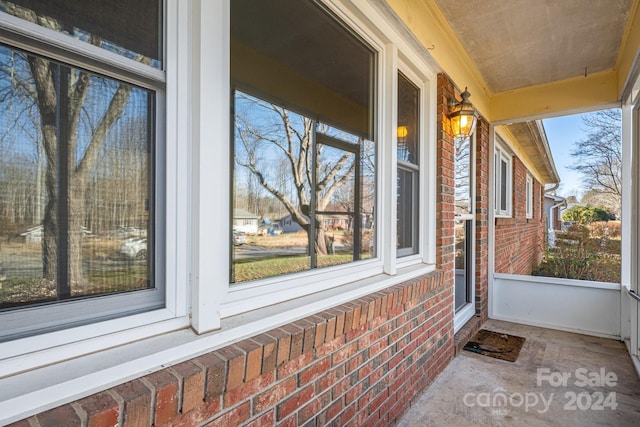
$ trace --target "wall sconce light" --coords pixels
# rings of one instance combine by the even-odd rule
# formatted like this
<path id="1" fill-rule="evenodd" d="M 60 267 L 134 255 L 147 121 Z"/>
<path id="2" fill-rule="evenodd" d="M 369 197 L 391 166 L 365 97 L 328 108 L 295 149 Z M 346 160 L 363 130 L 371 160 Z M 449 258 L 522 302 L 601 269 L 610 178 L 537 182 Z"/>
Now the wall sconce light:
<path id="1" fill-rule="evenodd" d="M 408 130 L 407 126 L 401 125 L 400 124 L 397 128 L 397 136 L 399 140 L 402 140 L 404 138 L 408 135 Z"/>
<path id="2" fill-rule="evenodd" d="M 461 95 L 462 101 L 458 102 L 454 99 L 450 99 L 448 104 L 449 110 L 449 115 L 451 131 L 452 135 L 456 138 L 465 138 L 470 136 L 473 132 L 475 128 L 478 116 L 473 106 L 469 100 L 470 94 L 465 86 L 465 90 Z"/>

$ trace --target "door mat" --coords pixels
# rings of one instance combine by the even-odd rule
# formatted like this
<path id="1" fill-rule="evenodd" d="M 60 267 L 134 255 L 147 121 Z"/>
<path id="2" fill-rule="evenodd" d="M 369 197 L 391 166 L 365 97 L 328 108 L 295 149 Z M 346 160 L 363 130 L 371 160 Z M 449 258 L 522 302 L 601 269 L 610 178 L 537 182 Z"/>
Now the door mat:
<path id="1" fill-rule="evenodd" d="M 476 334 L 464 347 L 465 350 L 491 357 L 511 362 L 515 362 L 525 341 L 525 338 L 487 330 L 481 329 Z"/>

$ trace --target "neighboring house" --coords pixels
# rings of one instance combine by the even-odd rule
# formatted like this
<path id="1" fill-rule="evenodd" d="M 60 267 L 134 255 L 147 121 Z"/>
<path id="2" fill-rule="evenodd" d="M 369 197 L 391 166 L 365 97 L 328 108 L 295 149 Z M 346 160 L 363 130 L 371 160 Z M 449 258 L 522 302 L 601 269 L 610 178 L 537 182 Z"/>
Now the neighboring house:
<path id="1" fill-rule="evenodd" d="M 42 241 L 43 234 L 43 228 L 42 224 L 37 226 L 33 227 L 22 233 L 20 233 L 20 236 L 24 237 L 27 243 L 38 243 Z"/>
<path id="2" fill-rule="evenodd" d="M 543 197 L 545 185 L 560 182 L 551 154 L 544 127 L 541 121 L 506 125 L 495 130 L 497 134 L 495 148 L 495 186 L 496 190 L 495 215 L 495 272 L 500 273 L 529 275 L 542 258 L 545 249 L 546 223 L 544 218 Z"/>
<path id="3" fill-rule="evenodd" d="M 564 207 L 566 207 L 566 199 L 560 196 L 549 194 L 545 194 L 544 201 L 546 236 L 546 242 L 549 247 L 555 247 L 556 233 L 562 230 L 562 218 L 561 214 Z"/>
<path id="4" fill-rule="evenodd" d="M 24 232 L 19 235 L 23 237 L 27 243 L 40 243 L 44 235 L 44 229 L 42 225 L 37 226 L 33 227 Z M 82 235 L 85 236 L 92 234 L 86 227 L 82 227 Z"/>
<path id="5" fill-rule="evenodd" d="M 82 2 L 81 0 L 2 2 L 0 16 L 2 83 L 0 134 L 12 144 L 0 144 L 0 160 L 35 158 L 35 140 L 53 162 L 42 167 L 23 160 L 0 164 L 0 181 L 22 179 L 16 189 L 32 189 L 42 181 L 49 193 L 46 213 L 59 225 L 55 246 L 34 254 L 0 245 L 7 282 L 19 280 L 3 260 L 31 256 L 29 284 L 47 286 L 47 294 L 27 290 L 0 307 L 0 424 L 17 426 L 102 425 L 287 425 L 392 426 L 441 373 L 502 300 L 495 287 L 501 273 L 527 274 L 542 255 L 544 234 L 544 186 L 559 181 L 539 117 L 623 102 L 631 118 L 640 37 L 624 37 L 623 63 L 594 73 L 571 66 L 559 82 L 524 75 L 548 64 L 547 55 L 534 56 L 539 67 L 499 62 L 521 52 L 518 61 L 528 60 L 528 50 L 547 43 L 522 43 L 554 29 L 510 24 L 527 21 L 536 1 L 525 12 L 506 1 L 474 2 L 475 8 L 444 1 L 258 0 L 135 0 Z M 323 227 L 311 227 L 309 240 L 317 243 L 276 249 L 232 245 L 229 228 L 258 232 L 258 216 L 235 206 L 256 185 L 265 193 L 316 212 L 326 197 L 368 213 L 355 222 L 348 255 L 322 252 Z M 122 224 L 148 225 L 148 256 L 134 262 L 82 262 L 82 245 L 62 232 L 80 215 L 99 215 L 111 230 Z M 640 8 L 628 6 L 622 13 L 614 7 L 597 39 L 617 34 L 622 40 L 626 15 L 634 25 L 625 34 L 639 33 Z M 0 236 L 12 225 L 6 206 L 28 207 L 29 196 L 1 200 Z M 568 20 L 554 8 L 545 9 L 559 24 L 578 31 L 590 22 L 581 14 Z M 613 48 L 556 49 L 563 57 L 579 53 L 619 52 L 617 43 Z M 481 36 L 469 50 L 458 40 L 464 33 Z M 283 230 L 293 233 L 298 225 L 287 216 L 279 221 Z M 494 26 L 491 21 L 515 13 L 522 19 Z M 126 212 L 125 196 L 138 202 L 135 215 Z M 235 281 L 239 270 L 248 277 L 242 284 Z M 631 224 L 637 224 L 637 213 L 629 211 Z M 573 307 L 565 313 L 590 312 Z"/>
<path id="6" fill-rule="evenodd" d="M 297 222 L 293 219 L 292 215 L 288 215 L 278 220 L 283 233 L 293 233 L 298 232 L 304 230 L 302 226 Z"/>
<path id="7" fill-rule="evenodd" d="M 349 216 L 345 215 L 331 214 L 332 215 L 326 214 L 322 216 L 323 223 L 323 227 L 327 230 L 348 230 L 350 221 Z"/>
<path id="8" fill-rule="evenodd" d="M 545 210 L 546 226 L 548 230 L 560 231 L 562 228 L 562 218 L 561 214 L 564 209 L 562 208 L 566 207 L 566 199 L 560 196 L 548 194 L 545 194 L 544 205 Z"/>
<path id="9" fill-rule="evenodd" d="M 245 209 L 239 208 L 235 208 L 233 212 L 233 230 L 250 234 L 256 234 L 258 231 L 258 225 L 260 217 L 252 213 Z"/>

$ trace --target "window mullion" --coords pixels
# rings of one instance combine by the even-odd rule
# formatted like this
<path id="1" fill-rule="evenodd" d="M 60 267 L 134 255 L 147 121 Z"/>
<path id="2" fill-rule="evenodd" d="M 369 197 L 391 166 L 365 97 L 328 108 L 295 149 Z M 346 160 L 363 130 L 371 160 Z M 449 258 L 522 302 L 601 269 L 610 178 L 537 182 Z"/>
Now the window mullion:
<path id="1" fill-rule="evenodd" d="M 74 154 L 69 152 L 69 106 L 68 88 L 69 84 L 69 72 L 59 64 L 55 64 L 55 80 L 58 103 L 56 114 L 57 144 L 57 175 L 58 181 L 57 186 L 56 217 L 57 233 L 56 237 L 57 241 L 56 261 L 57 265 L 57 298 L 66 299 L 71 296 L 68 267 L 69 247 L 68 241 L 69 237 L 69 176 Z"/>
<path id="2" fill-rule="evenodd" d="M 314 120 L 310 126 L 312 130 L 310 134 L 312 151 L 312 168 L 313 172 L 311 175 L 312 180 L 311 184 L 309 214 L 309 234 L 308 232 L 309 242 L 310 268 L 317 268 L 316 238 L 317 240 L 316 221 L 317 199 L 318 161 L 317 127 L 319 126 L 318 122 Z"/>
<path id="3" fill-rule="evenodd" d="M 356 261 L 360 259 L 361 243 L 361 226 L 362 220 L 360 216 L 361 209 L 360 202 L 361 202 L 360 195 L 360 190 L 361 186 L 360 184 L 361 176 L 360 171 L 360 155 L 361 151 L 359 148 L 355 154 L 355 159 L 354 196 L 354 209 L 352 221 L 353 221 L 353 260 Z M 361 139 L 358 148 L 363 145 L 365 140 Z"/>

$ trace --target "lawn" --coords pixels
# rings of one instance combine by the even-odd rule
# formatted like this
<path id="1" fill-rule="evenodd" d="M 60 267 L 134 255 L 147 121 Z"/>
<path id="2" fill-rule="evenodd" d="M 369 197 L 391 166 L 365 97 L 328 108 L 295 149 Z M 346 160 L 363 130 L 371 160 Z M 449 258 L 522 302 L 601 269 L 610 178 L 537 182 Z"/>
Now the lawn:
<path id="1" fill-rule="evenodd" d="M 306 255 L 301 256 L 290 256 L 284 257 L 280 256 L 255 260 L 257 259 L 240 260 L 235 262 L 234 267 L 234 283 L 242 282 L 292 273 L 309 270 L 310 266 L 310 257 Z M 321 256 L 318 257 L 318 267 L 323 267 L 347 263 L 352 261 L 353 257 L 352 253 Z"/>
<path id="2" fill-rule="evenodd" d="M 146 289 L 149 285 L 149 275 L 145 261 L 124 259 L 117 251 L 123 241 L 105 238 L 91 238 L 83 241 L 83 282 L 71 284 L 71 293 L 73 297 Z M 57 299 L 56 283 L 42 278 L 42 243 L 29 243 L 3 240 L 0 244 L 0 267 L 4 268 L 0 280 L 0 308 L 5 307 L 50 301 Z"/>

